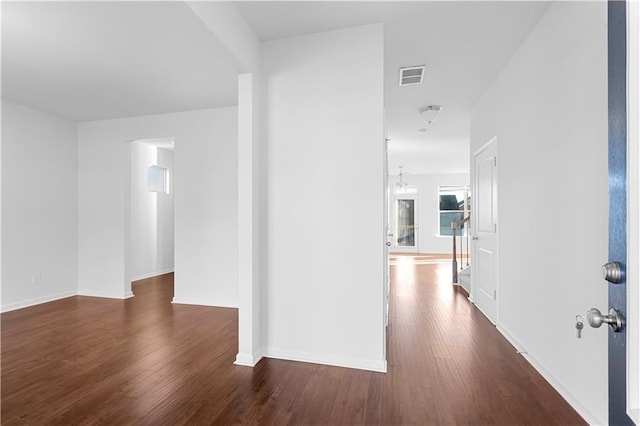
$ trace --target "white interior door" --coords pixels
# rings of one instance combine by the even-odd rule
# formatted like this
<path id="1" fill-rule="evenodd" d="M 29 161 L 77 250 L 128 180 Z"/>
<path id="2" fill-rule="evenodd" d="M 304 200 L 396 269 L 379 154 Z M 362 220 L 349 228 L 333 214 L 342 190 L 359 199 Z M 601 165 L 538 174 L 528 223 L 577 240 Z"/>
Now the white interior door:
<path id="1" fill-rule="evenodd" d="M 393 250 L 397 252 L 401 252 L 418 253 L 418 203 L 417 194 L 396 194 L 393 205 L 394 215 L 394 239 Z"/>
<path id="2" fill-rule="evenodd" d="M 495 137 L 474 154 L 473 164 L 474 168 L 475 194 L 474 198 L 472 218 L 474 226 L 474 251 L 472 277 L 472 287 L 471 298 L 478 308 L 495 324 L 497 317 L 497 302 L 498 284 L 497 280 L 498 252 L 497 234 L 498 230 L 497 211 L 497 138 Z"/>

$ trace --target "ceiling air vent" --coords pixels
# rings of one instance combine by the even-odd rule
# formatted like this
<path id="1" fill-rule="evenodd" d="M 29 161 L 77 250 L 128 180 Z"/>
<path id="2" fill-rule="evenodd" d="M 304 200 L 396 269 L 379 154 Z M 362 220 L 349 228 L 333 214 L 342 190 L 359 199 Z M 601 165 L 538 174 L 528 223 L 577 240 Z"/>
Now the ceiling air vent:
<path id="1" fill-rule="evenodd" d="M 423 79 L 425 69 L 424 65 L 410 67 L 400 68 L 399 79 L 399 85 L 402 86 L 421 84 Z"/>

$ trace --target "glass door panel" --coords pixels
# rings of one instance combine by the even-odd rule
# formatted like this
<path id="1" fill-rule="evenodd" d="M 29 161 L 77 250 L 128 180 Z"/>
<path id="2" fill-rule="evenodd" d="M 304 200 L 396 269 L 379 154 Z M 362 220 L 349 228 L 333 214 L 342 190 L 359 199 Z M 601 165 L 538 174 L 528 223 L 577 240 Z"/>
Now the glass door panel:
<path id="1" fill-rule="evenodd" d="M 416 199 L 396 199 L 396 247 L 411 248 L 416 247 Z"/>

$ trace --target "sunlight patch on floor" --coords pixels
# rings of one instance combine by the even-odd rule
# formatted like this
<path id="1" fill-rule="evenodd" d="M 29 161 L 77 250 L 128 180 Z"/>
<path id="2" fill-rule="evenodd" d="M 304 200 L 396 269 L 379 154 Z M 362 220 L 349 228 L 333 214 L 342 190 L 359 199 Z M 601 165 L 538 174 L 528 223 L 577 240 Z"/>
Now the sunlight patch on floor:
<path id="1" fill-rule="evenodd" d="M 416 287 L 418 283 L 418 267 L 433 266 L 433 272 L 439 299 L 444 301 L 454 299 L 454 287 L 452 283 L 452 270 L 451 259 L 448 255 L 438 254 L 390 254 L 389 261 L 389 265 L 393 267 L 393 279 L 396 283 L 397 296 L 403 299 L 405 304 L 411 304 L 414 297 L 416 297 Z"/>
<path id="2" fill-rule="evenodd" d="M 389 264 L 393 266 L 397 265 L 410 263 L 414 265 L 433 265 L 437 264 L 450 263 L 451 259 L 440 254 L 391 254 L 389 257 Z"/>
<path id="3" fill-rule="evenodd" d="M 402 285 L 403 287 L 408 286 L 413 286 L 416 281 L 416 271 L 415 267 L 416 265 L 412 257 L 402 257 L 398 258 L 394 264 L 396 266 L 395 277 L 398 283 Z"/>
<path id="4" fill-rule="evenodd" d="M 451 300 L 454 296 L 452 280 L 452 272 L 451 267 L 449 264 L 448 267 L 440 267 L 435 271 L 437 279 L 437 286 L 439 299 L 444 300 Z"/>

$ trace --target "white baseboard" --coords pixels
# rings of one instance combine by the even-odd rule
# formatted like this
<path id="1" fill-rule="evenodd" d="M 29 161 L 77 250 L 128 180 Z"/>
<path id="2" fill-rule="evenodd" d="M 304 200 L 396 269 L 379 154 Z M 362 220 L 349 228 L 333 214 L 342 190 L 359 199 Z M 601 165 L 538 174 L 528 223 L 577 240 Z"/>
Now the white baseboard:
<path id="1" fill-rule="evenodd" d="M 387 360 L 382 360 L 378 361 L 358 359 L 348 358 L 323 354 L 308 353 L 304 352 L 286 350 L 270 347 L 264 348 L 264 357 L 278 359 L 326 365 L 386 373 L 387 371 Z"/>
<path id="2" fill-rule="evenodd" d="M 576 411 L 586 421 L 591 425 L 608 424 L 598 418 L 575 398 L 568 389 L 561 384 L 549 371 L 545 369 L 539 361 L 527 351 L 525 347 L 501 324 L 497 324 L 497 329 L 509 342 L 529 363 Z"/>
<path id="3" fill-rule="evenodd" d="M 167 268 L 162 270 L 157 271 L 133 276 L 130 278 L 131 282 L 141 280 L 174 272 L 174 268 L 172 266 L 171 268 Z"/>
<path id="4" fill-rule="evenodd" d="M 134 297 L 134 294 L 130 291 L 122 293 L 115 293 L 99 291 L 89 290 L 79 290 L 77 293 L 78 296 L 97 297 L 101 298 L 120 299 L 126 299 Z"/>
<path id="5" fill-rule="evenodd" d="M 238 308 L 238 302 L 236 301 L 221 300 L 215 299 L 186 298 L 178 297 L 174 297 L 172 301 L 173 304 L 179 304 L 196 305 L 216 307 L 231 308 Z"/>
<path id="6" fill-rule="evenodd" d="M 490 317 L 479 305 L 475 304 L 476 303 L 472 301 L 472 302 L 476 308 L 477 309 L 484 315 L 486 319 L 490 321 L 494 326 L 498 326 L 497 325 L 496 321 L 492 320 Z"/>
<path id="7" fill-rule="evenodd" d="M 236 359 L 234 363 L 236 365 L 244 366 L 253 367 L 263 358 L 263 353 L 262 348 L 258 349 L 253 355 L 249 354 L 239 353 L 237 354 Z"/>
<path id="8" fill-rule="evenodd" d="M 2 306 L 0 310 L 2 313 L 24 308 L 49 302 L 69 297 L 75 296 L 77 292 L 73 291 L 69 291 L 36 298 L 8 304 Z"/>

